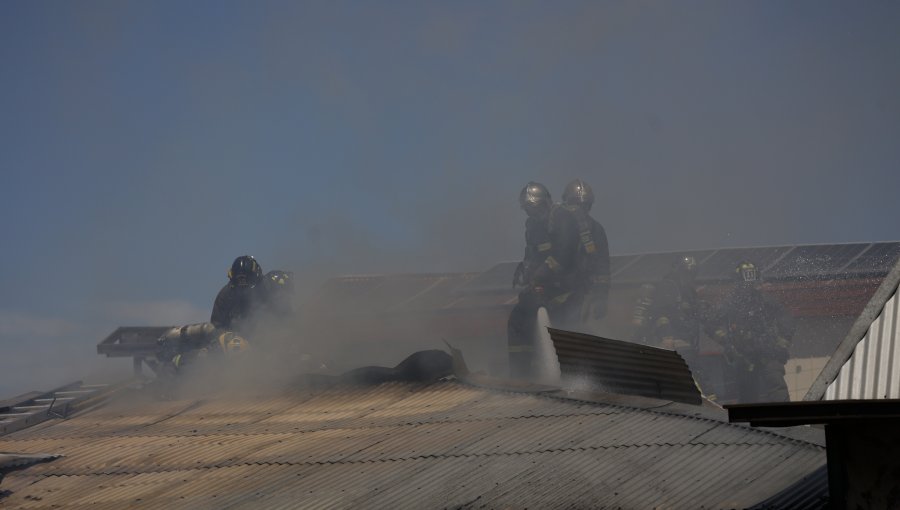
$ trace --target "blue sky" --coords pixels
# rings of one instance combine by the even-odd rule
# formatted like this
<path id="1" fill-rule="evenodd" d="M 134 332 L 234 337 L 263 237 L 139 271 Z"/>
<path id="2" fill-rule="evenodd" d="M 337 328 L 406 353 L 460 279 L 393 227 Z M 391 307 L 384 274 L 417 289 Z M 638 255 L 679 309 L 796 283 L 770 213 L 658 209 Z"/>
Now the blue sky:
<path id="1" fill-rule="evenodd" d="M 346 2 L 36 2 L 15 0 L 0 4 L 0 122 L 4 261 L 0 275 L 0 395 L 77 377 L 94 358 L 93 345 L 116 325 L 204 320 L 230 260 L 243 253 L 256 254 L 265 269 L 282 267 L 316 279 L 328 274 L 407 271 L 476 271 L 521 255 L 523 219 L 515 198 L 527 180 L 545 181 L 555 194 L 573 177 L 584 177 L 599 195 L 595 214 L 607 228 L 614 254 L 730 246 L 896 240 L 900 151 L 900 4 L 893 2 Z"/>

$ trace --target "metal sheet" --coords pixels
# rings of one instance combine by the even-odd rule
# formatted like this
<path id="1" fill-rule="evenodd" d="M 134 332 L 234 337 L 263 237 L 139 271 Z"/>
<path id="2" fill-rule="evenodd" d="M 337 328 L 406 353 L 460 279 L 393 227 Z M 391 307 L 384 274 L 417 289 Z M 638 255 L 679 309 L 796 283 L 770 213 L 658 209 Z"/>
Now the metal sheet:
<path id="1" fill-rule="evenodd" d="M 389 384 L 371 388 L 347 387 L 312 393 L 303 390 L 270 397 L 216 398 L 149 405 L 159 416 L 152 422 L 141 406 L 113 404 L 42 429 L 47 434 L 63 424 L 69 436 L 57 434 L 47 440 L 23 430 L 0 439 L 0 448 L 31 452 L 43 449 L 66 454 L 62 459 L 9 474 L 14 492 L 4 500 L 4 508 L 331 508 L 335 507 L 416 508 L 481 506 L 494 507 L 572 507 L 621 506 L 626 508 L 724 506 L 723 500 L 743 508 L 764 500 L 799 480 L 824 462 L 824 450 L 816 445 L 723 422 L 722 413 L 676 413 L 672 404 L 653 410 L 628 405 L 628 397 L 618 397 L 611 403 L 574 400 L 559 395 L 519 394 L 444 382 L 431 385 Z M 265 431 L 257 427 L 301 423 L 303 430 Z M 110 428 L 97 427 L 104 417 L 112 422 Z M 228 422 L 235 428 L 222 432 Z"/>
<path id="2" fill-rule="evenodd" d="M 896 293 L 885 304 L 881 313 L 872 322 L 867 332 L 856 345 L 851 356 L 841 368 L 836 378 L 828 385 L 824 399 L 829 400 L 868 399 L 900 399 L 900 323 L 900 299 Z"/>
<path id="3" fill-rule="evenodd" d="M 862 398 L 900 398 L 900 378 L 895 374 L 900 366 L 900 350 L 896 344 L 900 335 L 897 322 L 900 318 L 900 302 L 897 297 L 897 291 L 900 284 L 900 263 L 897 263 L 883 280 L 843 340 L 835 350 L 803 400 Z"/>
<path id="4" fill-rule="evenodd" d="M 656 348 L 558 329 L 549 328 L 563 377 L 582 378 L 587 377 L 590 383 L 610 392 L 649 397 L 693 404 L 701 403 L 701 396 L 688 367 L 681 356 L 674 351 Z"/>

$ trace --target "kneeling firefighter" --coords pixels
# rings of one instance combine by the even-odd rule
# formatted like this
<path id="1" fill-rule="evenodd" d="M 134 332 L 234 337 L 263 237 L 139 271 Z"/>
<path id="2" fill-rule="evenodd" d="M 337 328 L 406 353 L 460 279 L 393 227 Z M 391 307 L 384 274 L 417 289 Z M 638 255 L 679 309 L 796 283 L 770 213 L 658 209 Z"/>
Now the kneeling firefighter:
<path id="1" fill-rule="evenodd" d="M 229 357 L 250 351 L 250 345 L 245 338 L 235 332 L 217 328 L 211 323 L 199 323 L 175 328 L 158 340 L 160 346 L 157 358 L 164 366 L 177 373 L 197 360 L 211 356 L 222 356 Z"/>

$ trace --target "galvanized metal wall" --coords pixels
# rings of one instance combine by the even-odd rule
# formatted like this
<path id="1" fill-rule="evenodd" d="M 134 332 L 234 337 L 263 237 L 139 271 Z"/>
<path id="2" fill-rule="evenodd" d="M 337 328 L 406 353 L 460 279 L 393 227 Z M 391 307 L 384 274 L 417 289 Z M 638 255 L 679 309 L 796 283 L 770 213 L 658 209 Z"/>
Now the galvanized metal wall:
<path id="1" fill-rule="evenodd" d="M 894 295 L 887 301 L 882 312 L 877 316 L 864 336 L 857 344 L 852 355 L 842 367 L 838 375 L 826 390 L 825 400 L 900 398 L 900 329 L 897 324 L 900 319 L 900 300 L 895 290 Z"/>

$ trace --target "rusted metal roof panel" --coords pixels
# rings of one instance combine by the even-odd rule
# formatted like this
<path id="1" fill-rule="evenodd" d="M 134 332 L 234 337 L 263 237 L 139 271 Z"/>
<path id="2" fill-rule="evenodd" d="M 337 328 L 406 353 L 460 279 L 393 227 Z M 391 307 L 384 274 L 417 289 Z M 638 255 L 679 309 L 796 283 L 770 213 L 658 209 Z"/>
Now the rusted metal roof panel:
<path id="1" fill-rule="evenodd" d="M 685 361 L 674 351 L 625 342 L 569 331 L 548 328 L 551 336 L 563 377 L 587 378 L 589 383 L 613 392 L 657 398 L 699 405 L 701 401 L 700 392 Z"/>
<path id="2" fill-rule="evenodd" d="M 659 400 L 651 410 L 652 401 L 644 399 L 629 407 L 628 397 L 616 396 L 610 403 L 571 399 L 562 394 L 522 394 L 444 382 L 431 385 L 404 384 L 312 390 L 299 389 L 268 397 L 229 396 L 136 405 L 116 403 L 42 427 L 40 431 L 24 430 L 0 438 L 0 450 L 63 453 L 63 458 L 8 475 L 3 487 L 13 492 L 1 501 L 5 508 L 319 508 L 342 507 L 396 508 L 473 507 L 581 507 L 620 506 L 628 508 L 749 506 L 773 496 L 825 462 L 822 446 L 725 422 L 724 414 L 711 408 L 688 415 Z M 159 413 L 155 421 L 149 419 L 148 408 Z"/>

